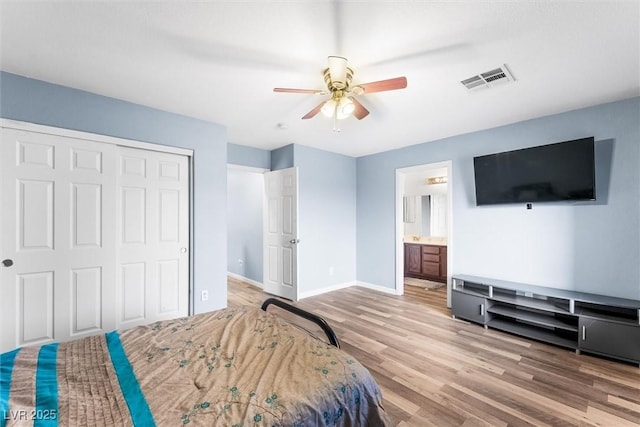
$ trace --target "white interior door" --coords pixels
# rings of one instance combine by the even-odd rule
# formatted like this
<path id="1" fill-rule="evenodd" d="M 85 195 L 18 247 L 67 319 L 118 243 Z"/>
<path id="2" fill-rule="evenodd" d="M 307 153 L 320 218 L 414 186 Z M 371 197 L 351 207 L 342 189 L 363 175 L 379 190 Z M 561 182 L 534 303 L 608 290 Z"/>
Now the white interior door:
<path id="1" fill-rule="evenodd" d="M 298 296 L 297 284 L 298 280 L 297 264 L 299 239 L 297 219 L 298 207 L 298 169 L 297 167 L 264 173 L 265 190 L 263 252 L 263 280 L 265 292 L 293 300 L 297 300 Z"/>
<path id="2" fill-rule="evenodd" d="M 186 156 L 119 147 L 113 144 L 2 127 L 0 147 L 0 256 L 0 353 L 20 346 L 66 340 L 162 319 L 183 316 L 188 313 L 189 271 L 188 160 Z"/>
<path id="3" fill-rule="evenodd" d="M 117 196 L 116 207 L 117 263 L 116 296 L 117 301 L 116 326 L 121 329 L 155 321 L 188 315 L 189 276 L 188 271 L 189 254 L 188 201 L 188 158 L 184 156 L 122 147 L 117 148 Z"/>

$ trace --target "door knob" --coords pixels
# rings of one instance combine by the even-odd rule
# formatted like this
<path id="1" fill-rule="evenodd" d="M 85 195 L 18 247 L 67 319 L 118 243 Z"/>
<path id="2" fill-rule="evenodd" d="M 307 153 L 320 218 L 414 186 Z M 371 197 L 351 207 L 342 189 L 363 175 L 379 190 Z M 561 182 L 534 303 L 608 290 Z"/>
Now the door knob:
<path id="1" fill-rule="evenodd" d="M 11 267 L 13 264 L 13 260 L 9 259 L 6 259 L 2 261 L 3 266 L 6 267 Z"/>
<path id="2" fill-rule="evenodd" d="M 298 239 L 291 239 L 289 242 L 289 243 L 294 244 L 296 244 L 300 242 L 300 240 Z"/>

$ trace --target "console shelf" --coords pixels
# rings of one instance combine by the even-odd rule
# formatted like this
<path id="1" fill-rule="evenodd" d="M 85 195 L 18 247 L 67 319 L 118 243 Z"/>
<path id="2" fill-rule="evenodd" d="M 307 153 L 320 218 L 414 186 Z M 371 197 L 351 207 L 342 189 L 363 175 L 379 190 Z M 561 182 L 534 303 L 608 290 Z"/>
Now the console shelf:
<path id="1" fill-rule="evenodd" d="M 577 342 L 575 339 L 567 338 L 557 334 L 551 330 L 537 328 L 533 328 L 516 322 L 494 319 L 487 323 L 488 327 L 523 336 L 540 341 L 543 341 L 548 343 L 575 350 L 577 347 Z"/>
<path id="2" fill-rule="evenodd" d="M 540 326 L 560 329 L 578 333 L 578 318 L 568 319 L 548 315 L 547 313 L 542 313 L 525 310 L 515 306 L 507 306 L 496 304 L 486 310 L 491 314 L 495 314 L 512 319 L 518 320 Z"/>
<path id="3" fill-rule="evenodd" d="M 640 365 L 640 301 L 505 281 L 466 275 L 453 275 L 451 315 L 492 328 L 582 352 L 586 352 Z"/>
<path id="4" fill-rule="evenodd" d="M 564 308 L 563 304 L 559 304 L 556 300 L 550 300 L 530 297 L 500 293 L 494 292 L 494 296 L 490 298 L 494 301 L 512 304 L 519 306 L 542 310 L 555 313 L 566 314 L 570 313 L 568 305 Z"/>

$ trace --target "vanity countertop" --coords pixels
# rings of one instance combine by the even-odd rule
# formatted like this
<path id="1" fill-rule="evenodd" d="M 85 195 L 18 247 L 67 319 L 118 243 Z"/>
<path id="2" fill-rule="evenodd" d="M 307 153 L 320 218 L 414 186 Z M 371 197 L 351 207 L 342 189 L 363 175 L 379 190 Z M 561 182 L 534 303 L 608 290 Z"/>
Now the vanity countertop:
<path id="1" fill-rule="evenodd" d="M 406 243 L 422 244 L 429 245 L 447 246 L 447 237 L 419 236 L 405 235 L 403 241 Z"/>

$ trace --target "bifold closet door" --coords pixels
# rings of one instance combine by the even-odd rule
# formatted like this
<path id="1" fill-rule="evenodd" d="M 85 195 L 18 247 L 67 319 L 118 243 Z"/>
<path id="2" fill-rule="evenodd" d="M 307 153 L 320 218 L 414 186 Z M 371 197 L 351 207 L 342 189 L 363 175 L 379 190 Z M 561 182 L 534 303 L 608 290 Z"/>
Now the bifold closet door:
<path id="1" fill-rule="evenodd" d="M 188 162 L 185 156 L 125 148 L 111 144 L 2 127 L 0 147 L 0 260 L 0 353 L 19 346 L 66 340 L 162 319 L 186 315 L 188 310 Z M 133 181 L 128 176 L 139 174 L 141 158 L 144 164 L 146 178 Z"/>
<path id="2" fill-rule="evenodd" d="M 121 329 L 158 320 L 186 316 L 188 312 L 189 274 L 189 235 L 188 160 L 185 156 L 118 147 L 117 158 L 117 197 L 116 206 L 117 264 L 116 295 L 117 301 L 116 326 Z"/>

